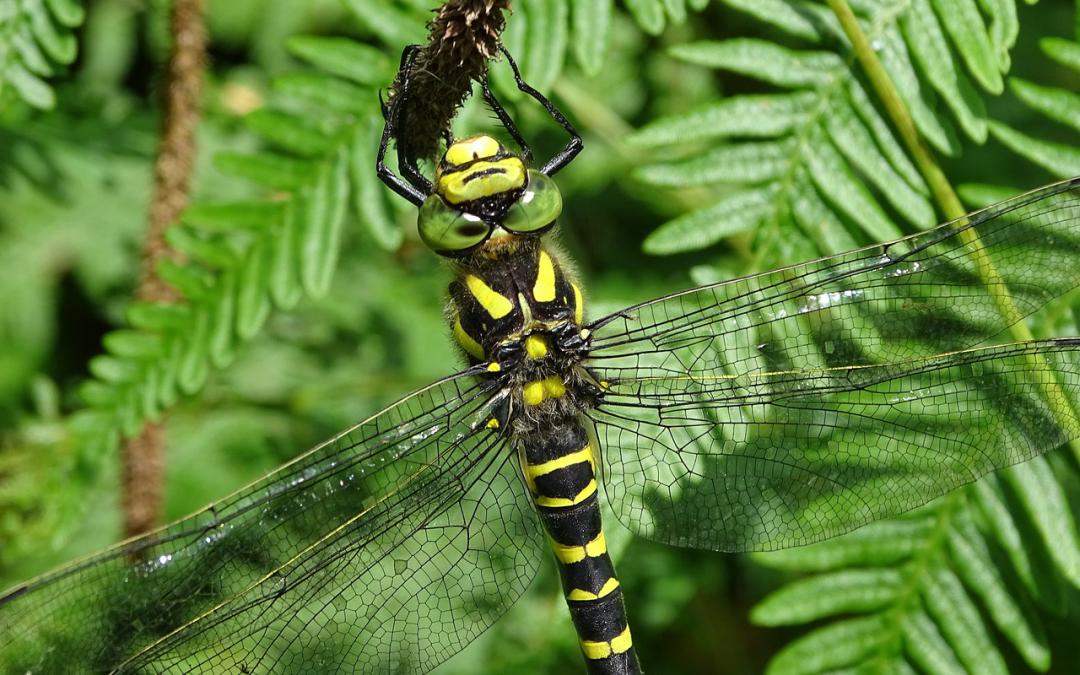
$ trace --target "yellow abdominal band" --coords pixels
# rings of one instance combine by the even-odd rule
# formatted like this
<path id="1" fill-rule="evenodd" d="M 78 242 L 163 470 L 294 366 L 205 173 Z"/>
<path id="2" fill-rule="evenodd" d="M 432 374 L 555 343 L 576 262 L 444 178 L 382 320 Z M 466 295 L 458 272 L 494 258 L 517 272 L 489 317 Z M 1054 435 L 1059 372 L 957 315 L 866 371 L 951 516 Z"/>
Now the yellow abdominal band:
<path id="1" fill-rule="evenodd" d="M 597 660 L 607 658 L 613 655 L 625 653 L 632 647 L 632 640 L 628 626 L 622 633 L 611 640 L 606 642 L 588 641 L 581 641 L 581 647 L 585 657 L 592 660 Z"/>

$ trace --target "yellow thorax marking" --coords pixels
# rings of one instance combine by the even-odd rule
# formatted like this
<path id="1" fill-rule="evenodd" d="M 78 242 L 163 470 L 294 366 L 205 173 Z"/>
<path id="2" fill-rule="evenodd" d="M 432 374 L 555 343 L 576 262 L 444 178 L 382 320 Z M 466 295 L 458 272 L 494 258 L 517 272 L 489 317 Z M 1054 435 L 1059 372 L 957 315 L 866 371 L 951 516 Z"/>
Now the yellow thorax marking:
<path id="1" fill-rule="evenodd" d="M 566 508 L 581 503 L 597 492 L 597 484 L 595 479 L 591 479 L 587 485 L 576 495 L 570 498 L 556 497 L 552 497 L 544 495 L 537 495 L 534 502 L 539 506 L 553 508 Z"/>
<path id="2" fill-rule="evenodd" d="M 567 599 L 575 601 L 595 601 L 608 595 L 619 587 L 619 582 L 613 576 L 607 580 L 599 591 L 595 593 L 588 591 L 576 588 L 570 591 L 567 595 Z"/>
<path id="3" fill-rule="evenodd" d="M 583 298 L 579 287 L 576 284 L 570 283 L 574 294 L 575 304 L 575 323 L 580 326 L 583 320 Z"/>
<path id="4" fill-rule="evenodd" d="M 482 279 L 469 273 L 465 279 L 466 286 L 470 292 L 487 313 L 494 319 L 499 319 L 510 313 L 513 309 L 513 303 L 509 299 L 493 290 Z"/>
<path id="5" fill-rule="evenodd" d="M 492 361 L 487 367 L 486 370 L 489 372 L 501 372 L 501 365 L 497 362 Z"/>
<path id="6" fill-rule="evenodd" d="M 569 546 L 552 541 L 552 548 L 558 560 L 564 564 L 571 564 L 579 562 L 583 560 L 587 557 L 599 557 L 607 552 L 605 534 L 601 531 L 594 539 L 583 545 L 578 546 L 574 545 Z"/>
<path id="7" fill-rule="evenodd" d="M 498 161 L 476 161 L 465 169 L 448 171 L 439 176 L 437 191 L 449 204 L 458 204 L 514 190 L 523 187 L 526 181 L 526 169 L 520 158 L 509 157 Z"/>
<path id="8" fill-rule="evenodd" d="M 544 335 L 530 334 L 525 341 L 525 347 L 527 355 L 531 358 L 535 360 L 544 358 L 548 353 L 548 340 Z"/>
<path id="9" fill-rule="evenodd" d="M 589 463 L 594 475 L 596 470 L 594 456 L 590 445 L 586 444 L 582 449 L 562 456 L 552 460 L 538 464 L 530 464 L 526 462 L 523 468 L 528 485 L 532 493 L 536 492 L 535 480 L 536 478 L 566 467 L 585 462 Z"/>
<path id="10" fill-rule="evenodd" d="M 498 429 L 500 425 L 497 418 L 492 417 L 486 424 L 485 427 L 489 429 Z"/>
<path id="11" fill-rule="evenodd" d="M 479 360 L 484 359 L 484 352 L 483 347 L 464 330 L 460 320 L 460 318 L 456 318 L 453 325 L 453 335 L 455 339 L 465 352 Z"/>
<path id="12" fill-rule="evenodd" d="M 632 638 L 628 626 L 617 636 L 608 642 L 590 641 L 581 641 L 581 648 L 586 658 L 593 660 L 597 660 L 607 658 L 615 654 L 621 654 L 627 652 L 632 646 Z"/>
<path id="13" fill-rule="evenodd" d="M 539 302 L 549 302 L 555 299 L 555 271 L 551 258 L 545 251 L 541 250 L 539 254 L 537 277 L 533 289 L 533 295 L 535 300 Z"/>
<path id="14" fill-rule="evenodd" d="M 553 375 L 548 377 L 543 380 L 530 382 L 525 384 L 522 389 L 522 394 L 524 402 L 530 406 L 536 406 L 541 404 L 545 399 L 554 399 L 562 397 L 565 393 L 565 385 L 561 378 Z"/>
<path id="15" fill-rule="evenodd" d="M 473 137 L 455 141 L 445 152 L 445 159 L 449 164 L 461 165 L 477 159 L 486 159 L 499 153 L 500 145 L 494 138 L 484 135 L 478 135 Z"/>

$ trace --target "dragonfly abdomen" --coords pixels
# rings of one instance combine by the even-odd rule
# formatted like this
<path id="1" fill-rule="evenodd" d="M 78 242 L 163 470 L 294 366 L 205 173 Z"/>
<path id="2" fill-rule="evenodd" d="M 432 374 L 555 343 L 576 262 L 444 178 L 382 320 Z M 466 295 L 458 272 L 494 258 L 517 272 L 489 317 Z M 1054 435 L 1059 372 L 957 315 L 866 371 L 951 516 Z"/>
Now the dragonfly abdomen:
<path id="1" fill-rule="evenodd" d="M 631 675 L 641 673 L 628 624 L 621 590 L 607 547 L 600 514 L 596 468 L 596 456 L 582 422 L 576 417 L 568 417 L 554 422 L 544 431 L 518 436 L 519 459 L 524 477 L 558 563 L 565 596 L 589 672 L 598 675 Z"/>

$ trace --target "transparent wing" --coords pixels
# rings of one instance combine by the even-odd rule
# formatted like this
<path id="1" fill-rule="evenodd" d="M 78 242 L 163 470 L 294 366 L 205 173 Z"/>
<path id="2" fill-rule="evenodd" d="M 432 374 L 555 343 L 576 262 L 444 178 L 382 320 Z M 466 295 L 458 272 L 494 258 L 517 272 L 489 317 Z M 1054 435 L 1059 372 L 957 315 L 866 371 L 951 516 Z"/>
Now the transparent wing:
<path id="1" fill-rule="evenodd" d="M 645 302 L 592 323 L 592 359 L 610 370 L 649 368 L 676 373 L 712 373 L 721 366 L 734 373 L 768 369 L 772 361 L 784 361 L 796 367 L 867 365 L 960 350 L 979 344 L 1080 284 L 1080 177 L 1036 190 L 911 237 L 769 272 L 710 285 Z M 983 261 L 991 261 L 1004 288 L 987 284 Z M 999 302 L 1006 289 L 1016 308 L 1011 317 L 1003 314 Z"/>
<path id="2" fill-rule="evenodd" d="M 534 576 L 544 547 L 540 530 L 503 439 L 484 427 L 497 393 L 461 373 L 419 391 L 228 498 L 160 530 L 19 586 L 0 596 L 0 672 L 289 673 L 418 673 L 430 670 L 474 639 L 516 600 Z"/>
<path id="3" fill-rule="evenodd" d="M 686 377 L 643 377 L 612 381 L 601 405 L 591 413 L 600 442 L 607 497 L 620 520 L 641 535 L 676 545 L 731 551 L 768 550 L 801 545 L 843 533 L 868 522 L 904 512 L 991 471 L 1020 462 L 1080 437 L 1076 403 L 1080 398 L 1080 338 L 983 348 L 886 365 Z"/>
<path id="4" fill-rule="evenodd" d="M 1024 316 L 1080 285 L 1080 178 L 1037 190 L 913 237 L 770 272 L 692 290 L 648 302 L 593 322 L 589 368 L 613 386 L 595 415 L 603 447 L 608 495 L 621 519 L 638 533 L 672 543 L 728 550 L 774 548 L 807 543 L 918 505 L 977 475 L 1048 449 L 1048 440 L 1069 437 L 1068 429 L 1057 428 L 1041 439 L 1013 435 L 997 440 L 979 431 L 994 424 L 984 416 L 1000 406 L 1037 404 L 1027 388 L 981 392 L 956 360 L 971 356 L 942 356 L 984 343 Z M 968 449 L 971 458 L 957 454 L 953 461 L 966 463 L 967 478 L 916 475 L 938 470 L 926 457 L 937 457 L 945 446 Z M 905 418 L 895 412 L 902 387 L 913 387 L 918 413 Z M 1006 380 L 1023 372 L 1017 358 L 1004 351 L 1001 364 Z M 1060 363 L 1033 359 L 1033 373 L 1047 378 Z M 936 416 L 951 430 L 934 436 L 920 432 Z M 860 389 L 869 372 L 881 382 L 873 393 Z M 973 429 L 951 420 L 957 413 L 984 426 Z M 999 358 L 994 352 L 978 352 L 980 359 Z M 930 378 L 927 363 L 941 370 Z M 693 409 L 692 423 L 679 418 Z M 882 473 L 871 482 L 864 473 Z"/>

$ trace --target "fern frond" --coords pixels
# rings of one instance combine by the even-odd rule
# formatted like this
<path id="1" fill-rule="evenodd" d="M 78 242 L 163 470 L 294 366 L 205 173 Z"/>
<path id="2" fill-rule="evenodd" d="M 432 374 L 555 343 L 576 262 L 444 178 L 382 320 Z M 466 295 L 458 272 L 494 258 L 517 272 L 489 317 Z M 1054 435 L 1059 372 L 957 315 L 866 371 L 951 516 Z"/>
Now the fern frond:
<path id="1" fill-rule="evenodd" d="M 375 175 L 373 151 L 379 120 L 377 93 L 368 85 L 389 82 L 393 72 L 390 61 L 374 48 L 334 38 L 303 38 L 289 43 L 295 54 L 322 70 L 282 76 L 275 84 L 276 105 L 247 116 L 247 127 L 262 138 L 269 149 L 247 154 L 222 152 L 215 158 L 220 171 L 253 182 L 266 196 L 261 200 L 193 205 L 167 235 L 170 245 L 186 256 L 186 264 L 162 263 L 156 273 L 180 291 L 185 301 L 170 305 L 136 303 L 128 309 L 130 328 L 112 332 L 104 338 L 106 353 L 90 361 L 93 378 L 81 388 L 86 407 L 71 418 L 69 427 L 75 434 L 83 463 L 93 466 L 107 456 L 120 436 L 130 436 L 182 396 L 194 394 L 205 384 L 211 370 L 229 365 L 242 344 L 258 333 L 274 307 L 287 310 L 305 297 L 318 299 L 329 289 L 350 207 L 381 245 L 394 249 L 401 241 L 401 232 L 386 212 L 388 195 Z"/>
<path id="2" fill-rule="evenodd" d="M 73 62 L 77 52 L 77 42 L 72 30 L 82 23 L 85 14 L 81 0 L 23 0 L 18 2 L 4 4 L 0 9 L 0 111 L 15 97 L 38 109 L 52 109 L 56 104 L 55 94 L 46 79 L 56 74 L 65 66 Z"/>
<path id="3" fill-rule="evenodd" d="M 712 228 L 719 235 L 752 230 L 764 233 L 784 224 L 799 225 L 793 203 L 819 203 L 847 228 L 854 241 L 876 241 L 894 238 L 906 230 L 929 227 L 937 221 L 925 185 L 871 100 L 850 62 L 844 37 L 825 8 L 809 3 L 752 3 L 730 0 L 727 4 L 805 42 L 833 45 L 832 49 L 791 48 L 756 38 L 674 45 L 669 54 L 678 60 L 746 76 L 777 88 L 775 93 L 736 96 L 648 123 L 631 137 L 632 144 L 663 154 L 692 143 L 700 150 L 689 159 L 642 168 L 636 178 L 653 185 L 677 188 L 725 183 L 731 192 L 755 192 L 763 182 L 781 185 L 772 208 L 754 223 L 737 213 L 738 222 Z M 867 2 L 858 7 L 883 63 L 924 137 L 941 152 L 954 155 L 959 147 L 958 131 L 948 119 L 937 114 L 937 96 L 945 102 L 961 133 L 977 143 L 986 141 L 990 125 L 979 88 L 993 94 L 1001 89 L 1001 74 L 1009 65 L 1008 49 L 1015 41 L 1015 10 L 998 3 L 986 6 L 990 29 L 972 0 L 954 4 L 915 0 L 904 10 Z M 718 242 L 719 237 L 694 237 L 675 244 L 666 228 L 686 229 L 681 218 L 660 228 L 646 243 L 648 253 L 674 253 L 702 248 Z M 723 155 L 721 148 L 741 166 L 761 163 L 765 169 L 756 173 L 701 169 Z M 803 232 L 818 253 L 835 252 L 835 248 L 810 230 Z M 779 146 L 788 149 L 783 159 L 775 154 Z M 656 249 L 656 237 L 670 241 Z M 705 214 L 723 213 L 716 205 Z"/>
<path id="4" fill-rule="evenodd" d="M 1008 673 L 1007 662 L 993 636 L 1003 635 L 1032 670 L 1045 671 L 1052 661 L 1045 630 L 1038 609 L 1060 611 L 1064 586 L 1080 587 L 1075 578 L 1076 529 L 1058 481 L 1045 458 L 1039 458 L 957 492 L 903 518 L 876 523 L 840 538 L 799 549 L 756 555 L 757 562 L 779 569 L 815 573 L 775 591 L 752 610 L 751 620 L 763 626 L 795 625 L 822 619 L 834 619 L 784 648 L 770 664 L 769 673 L 816 673 L 839 668 L 861 669 L 872 667 L 885 672 L 910 671 L 992 673 Z M 1053 568 L 1033 570 L 1035 556 L 1054 560 Z M 1006 504 L 1009 500 L 1028 504 L 1021 519 Z M 836 639 L 841 634 L 856 644 L 837 649 Z M 826 657 L 814 653 L 825 646 Z"/>
<path id="5" fill-rule="evenodd" d="M 991 133 L 997 140 L 1014 152 L 1058 177 L 1069 177 L 1080 174 L 1080 152 L 1075 143 L 1066 143 L 1035 137 L 1017 130 L 1003 123 L 993 122 L 990 126 Z M 1041 85 L 1014 77 L 1009 79 L 1009 88 L 1018 100 L 1033 111 L 1066 128 L 1073 134 L 1080 133 L 1080 96 L 1064 88 Z M 1040 42 L 1041 50 L 1074 78 L 1080 74 L 1080 44 L 1057 38 L 1048 38 Z"/>

